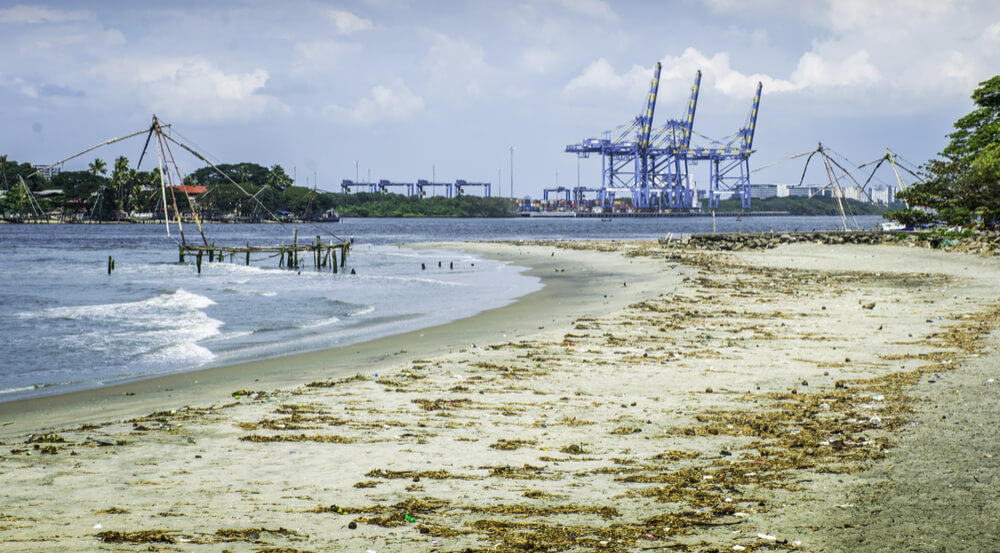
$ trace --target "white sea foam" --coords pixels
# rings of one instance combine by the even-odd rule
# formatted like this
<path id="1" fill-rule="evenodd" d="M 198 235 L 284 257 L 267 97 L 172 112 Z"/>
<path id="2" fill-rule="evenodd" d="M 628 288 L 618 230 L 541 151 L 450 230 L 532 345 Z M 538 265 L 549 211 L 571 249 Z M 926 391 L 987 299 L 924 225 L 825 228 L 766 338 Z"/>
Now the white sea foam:
<path id="1" fill-rule="evenodd" d="M 268 297 L 272 297 L 277 295 L 277 293 L 273 291 L 266 291 L 250 289 L 230 288 L 226 288 L 222 291 L 229 293 L 233 293 L 239 295 L 255 296 Z"/>
<path id="2" fill-rule="evenodd" d="M 181 343 L 171 345 L 148 353 L 143 356 L 142 360 L 150 364 L 157 365 L 165 363 L 172 365 L 190 366 L 203 364 L 212 360 L 216 357 L 211 351 L 206 348 L 193 343 Z"/>
<path id="3" fill-rule="evenodd" d="M 374 312 L 376 308 L 372 305 L 362 307 L 362 308 L 347 315 L 350 317 L 355 317 L 368 314 Z"/>
<path id="4" fill-rule="evenodd" d="M 17 387 L 4 389 L 0 389 L 0 395 L 17 393 L 29 391 L 34 390 L 38 388 L 37 386 L 23 386 Z"/>
<path id="5" fill-rule="evenodd" d="M 459 287 L 469 286 L 463 282 L 445 280 L 429 278 L 406 276 L 365 276 L 364 279 L 370 281 L 384 281 L 393 282 L 429 284 L 436 285 Z"/>
<path id="6" fill-rule="evenodd" d="M 341 319 L 337 317 L 330 317 L 330 318 L 313 321 L 308 322 L 297 325 L 296 324 L 296 328 L 303 329 L 308 329 L 321 327 L 330 325 L 340 321 Z"/>
<path id="7" fill-rule="evenodd" d="M 177 291 L 133 302 L 57 307 L 49 308 L 35 313 L 27 312 L 17 313 L 22 317 L 43 317 L 73 319 L 104 320 L 121 320 L 138 317 L 144 315 L 154 315 L 169 311 L 179 314 L 203 309 L 215 304 L 210 298 L 178 289 Z"/>
<path id="8" fill-rule="evenodd" d="M 24 317 L 36 318 L 42 325 L 47 320 L 62 327 L 63 335 L 59 337 L 56 346 L 67 351 L 87 351 L 124 360 L 131 359 L 141 364 L 168 364 L 172 366 L 187 366 L 210 361 L 214 355 L 196 343 L 219 334 L 224 322 L 208 316 L 203 310 L 215 304 L 211 298 L 179 289 L 173 292 L 131 302 L 48 308 L 39 312 L 18 314 Z"/>

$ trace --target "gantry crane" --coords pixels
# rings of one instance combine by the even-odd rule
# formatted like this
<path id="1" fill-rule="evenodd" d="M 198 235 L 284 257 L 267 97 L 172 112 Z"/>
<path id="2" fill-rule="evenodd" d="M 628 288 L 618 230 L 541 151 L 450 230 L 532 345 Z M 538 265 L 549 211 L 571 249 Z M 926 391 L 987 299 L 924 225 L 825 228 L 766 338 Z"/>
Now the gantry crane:
<path id="1" fill-rule="evenodd" d="M 377 185 L 377 190 L 382 193 L 387 193 L 389 188 L 405 188 L 407 198 L 414 195 L 414 183 L 396 183 L 382 178 Z"/>
<path id="2" fill-rule="evenodd" d="M 549 188 L 543 189 L 543 197 L 544 201 L 549 201 L 549 193 L 555 193 L 561 195 L 563 195 L 566 202 L 569 202 L 571 193 L 570 189 L 560 186 L 555 188 Z"/>
<path id="3" fill-rule="evenodd" d="M 708 147 L 688 149 L 684 155 L 686 160 L 695 162 L 706 160 L 710 162 L 710 171 L 708 201 L 710 209 L 717 209 L 720 191 L 731 191 L 734 197 L 739 198 L 743 209 L 750 209 L 750 180 L 749 157 L 753 153 L 752 146 L 763 84 L 758 82 L 746 125 L 728 138 L 726 142 L 712 141 Z"/>
<path id="4" fill-rule="evenodd" d="M 419 179 L 416 183 L 416 187 L 417 195 L 422 198 L 426 196 L 425 188 L 431 188 L 433 190 L 440 186 L 445 188 L 445 197 L 450 199 L 453 195 L 453 183 L 435 182 L 430 182 L 425 179 Z"/>
<path id="5" fill-rule="evenodd" d="M 481 187 L 484 191 L 484 197 L 488 198 L 491 194 L 491 183 L 481 182 L 468 182 L 459 178 L 454 184 L 455 196 L 462 196 L 465 192 L 465 188 L 472 187 Z"/>
<path id="6" fill-rule="evenodd" d="M 662 64 L 656 63 L 645 110 L 632 123 L 604 133 L 604 138 L 592 138 L 567 146 L 565 151 L 586 158 L 593 152 L 602 156 L 602 185 L 598 191 L 598 199 L 604 207 L 611 206 L 617 194 L 630 194 L 633 208 L 648 210 L 677 209 L 698 210 L 697 193 L 688 176 L 689 165 L 705 160 L 711 161 L 709 193 L 710 207 L 716 207 L 720 190 L 729 190 L 743 199 L 744 207 L 749 207 L 749 161 L 761 90 L 759 82 L 747 126 L 739 130 L 729 142 L 712 141 L 708 147 L 692 148 L 691 141 L 702 73 L 696 72 L 686 115 L 683 120 L 669 120 L 654 133 L 652 124 Z M 615 139 L 611 136 L 621 130 Z"/>
<path id="7" fill-rule="evenodd" d="M 341 183 L 341 189 L 342 193 L 347 194 L 351 193 L 353 189 L 355 192 L 359 191 L 375 193 L 378 186 L 374 183 L 355 182 L 348 179 L 344 179 Z"/>

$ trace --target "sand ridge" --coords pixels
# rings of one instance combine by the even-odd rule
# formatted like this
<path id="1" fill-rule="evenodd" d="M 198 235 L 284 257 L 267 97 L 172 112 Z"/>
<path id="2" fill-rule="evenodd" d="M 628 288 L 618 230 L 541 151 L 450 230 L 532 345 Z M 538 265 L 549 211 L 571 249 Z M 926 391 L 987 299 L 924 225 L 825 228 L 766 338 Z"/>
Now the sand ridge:
<path id="1" fill-rule="evenodd" d="M 489 324 L 494 339 L 436 349 L 426 357 L 403 351 L 378 366 L 359 364 L 355 372 L 300 380 L 299 384 L 271 387 L 246 379 L 202 403 L 100 422 L 54 428 L 38 419 L 36 432 L 6 437 L 0 462 L 0 538 L 11 551 L 104 549 L 194 551 L 430 551 L 838 550 L 845 526 L 851 495 L 891 461 L 900 443 L 921 432 L 921 386 L 941 386 L 968 365 L 996 357 L 988 347 L 998 316 L 995 262 L 968 256 L 885 247 L 793 245 L 770 251 L 727 254 L 667 249 L 654 242 L 463 245 L 469 250 L 508 259 L 527 251 L 536 271 L 583 273 L 572 285 L 538 300 L 530 312 L 502 309 Z"/>

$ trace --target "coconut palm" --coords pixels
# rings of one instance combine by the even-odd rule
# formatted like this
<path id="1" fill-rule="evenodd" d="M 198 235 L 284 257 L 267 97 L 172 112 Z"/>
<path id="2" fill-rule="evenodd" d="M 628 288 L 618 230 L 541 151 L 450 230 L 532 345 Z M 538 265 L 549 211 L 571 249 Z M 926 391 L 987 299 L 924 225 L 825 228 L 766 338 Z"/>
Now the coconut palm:
<path id="1" fill-rule="evenodd" d="M 88 165 L 88 171 L 95 176 L 106 175 L 108 171 L 107 170 L 106 162 L 100 158 L 96 158 L 93 162 Z"/>
<path id="2" fill-rule="evenodd" d="M 7 183 L 6 172 L 6 167 L 5 167 L 8 157 L 7 153 L 0 156 L 0 173 L 2 173 L 4 186 L 5 188 L 9 188 Z"/>

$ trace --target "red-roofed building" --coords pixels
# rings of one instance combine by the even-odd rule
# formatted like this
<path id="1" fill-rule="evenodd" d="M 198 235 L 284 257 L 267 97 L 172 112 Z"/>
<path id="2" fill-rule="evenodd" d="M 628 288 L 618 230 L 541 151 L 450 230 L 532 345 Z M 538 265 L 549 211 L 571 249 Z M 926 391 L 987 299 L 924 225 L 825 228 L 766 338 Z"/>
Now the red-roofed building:
<path id="1" fill-rule="evenodd" d="M 180 185 L 174 186 L 172 188 L 185 193 L 189 195 L 197 195 L 205 193 L 207 190 L 207 186 L 195 185 Z"/>

